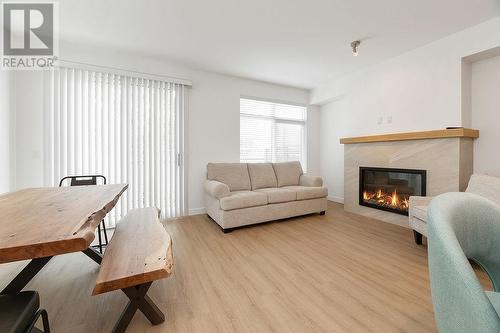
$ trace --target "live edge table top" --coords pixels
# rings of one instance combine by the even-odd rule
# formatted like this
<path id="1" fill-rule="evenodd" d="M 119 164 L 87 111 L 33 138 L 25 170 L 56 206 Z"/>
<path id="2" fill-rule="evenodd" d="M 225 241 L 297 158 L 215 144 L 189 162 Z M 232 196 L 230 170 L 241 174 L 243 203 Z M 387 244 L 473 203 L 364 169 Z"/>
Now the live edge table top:
<path id="1" fill-rule="evenodd" d="M 105 216 L 115 205 L 128 186 L 127 184 L 119 184 L 115 185 L 103 185 L 50 188 L 32 188 L 10 193 L 0 196 L 0 263 L 53 256 L 66 253 L 82 251 L 88 248 L 95 237 L 95 231 L 98 225 Z"/>

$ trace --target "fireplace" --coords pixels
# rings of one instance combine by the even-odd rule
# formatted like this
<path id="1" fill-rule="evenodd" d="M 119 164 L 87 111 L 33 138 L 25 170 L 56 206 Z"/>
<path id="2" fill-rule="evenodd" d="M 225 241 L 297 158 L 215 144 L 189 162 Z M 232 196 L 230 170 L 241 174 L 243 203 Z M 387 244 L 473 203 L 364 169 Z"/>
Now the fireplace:
<path id="1" fill-rule="evenodd" d="M 408 215 L 409 199 L 410 196 L 426 196 L 426 170 L 402 169 L 386 168 L 360 167 L 359 172 L 359 204 L 365 206 L 392 212 L 403 215 Z"/>

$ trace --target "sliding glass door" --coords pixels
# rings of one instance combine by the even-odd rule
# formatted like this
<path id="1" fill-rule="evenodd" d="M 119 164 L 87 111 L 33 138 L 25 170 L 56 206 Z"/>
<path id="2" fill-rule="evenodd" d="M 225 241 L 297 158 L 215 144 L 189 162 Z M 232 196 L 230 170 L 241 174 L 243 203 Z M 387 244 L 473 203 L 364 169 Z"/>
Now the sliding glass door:
<path id="1" fill-rule="evenodd" d="M 113 73 L 76 68 L 60 67 L 51 72 L 50 83 L 50 100 L 46 109 L 46 116 L 44 152 L 46 185 L 55 186 L 63 176 L 101 174 L 108 178 L 108 183 L 129 183 L 129 188 L 111 215 L 109 222 L 113 223 L 131 209 L 140 207 L 155 206 L 161 209 L 163 217 L 173 217 L 183 215 L 185 208 L 184 195 L 183 152 L 183 125 L 185 98 L 185 86 L 181 84 Z"/>

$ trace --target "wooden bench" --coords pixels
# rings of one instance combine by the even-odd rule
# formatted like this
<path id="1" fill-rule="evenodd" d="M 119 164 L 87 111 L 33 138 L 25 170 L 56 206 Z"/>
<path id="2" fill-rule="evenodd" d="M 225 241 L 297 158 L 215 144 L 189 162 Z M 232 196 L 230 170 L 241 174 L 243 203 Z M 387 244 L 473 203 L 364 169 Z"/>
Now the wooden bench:
<path id="1" fill-rule="evenodd" d="M 153 281 L 168 277 L 171 273 L 173 265 L 172 246 L 171 238 L 159 220 L 159 210 L 155 208 L 143 208 L 130 211 L 116 226 L 113 236 L 108 245 L 102 259 L 93 294 L 95 295 L 121 289 L 130 299 L 115 326 L 112 332 L 124 332 L 138 309 L 155 325 L 164 322 L 165 316 L 161 311 L 146 294 Z"/>

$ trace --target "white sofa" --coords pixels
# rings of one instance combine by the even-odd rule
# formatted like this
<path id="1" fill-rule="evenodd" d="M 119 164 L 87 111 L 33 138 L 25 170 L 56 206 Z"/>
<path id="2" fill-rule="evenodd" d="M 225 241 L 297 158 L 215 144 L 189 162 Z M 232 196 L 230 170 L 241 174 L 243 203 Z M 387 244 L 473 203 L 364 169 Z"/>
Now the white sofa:
<path id="1" fill-rule="evenodd" d="M 237 227 L 314 213 L 324 214 L 327 206 L 327 189 L 323 187 L 321 178 L 304 174 L 300 162 L 287 162 L 283 163 L 211 163 L 207 164 L 207 179 L 205 183 L 205 201 L 207 213 L 226 232 L 231 231 Z"/>
<path id="2" fill-rule="evenodd" d="M 409 200 L 409 226 L 414 232 L 415 242 L 418 244 L 422 244 L 422 235 L 427 236 L 427 209 L 433 197 L 429 197 L 411 196 Z M 500 178 L 479 174 L 473 174 L 470 178 L 466 192 L 477 194 L 490 200 L 499 205 L 500 205 Z"/>

